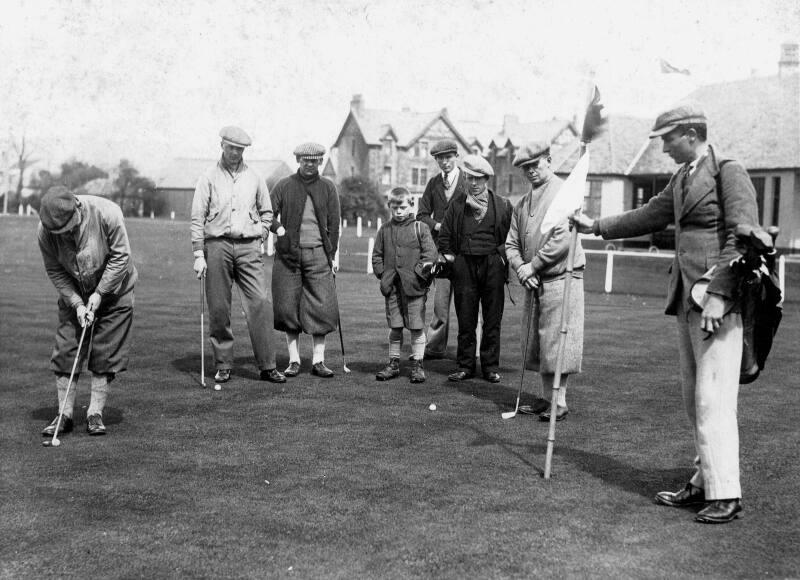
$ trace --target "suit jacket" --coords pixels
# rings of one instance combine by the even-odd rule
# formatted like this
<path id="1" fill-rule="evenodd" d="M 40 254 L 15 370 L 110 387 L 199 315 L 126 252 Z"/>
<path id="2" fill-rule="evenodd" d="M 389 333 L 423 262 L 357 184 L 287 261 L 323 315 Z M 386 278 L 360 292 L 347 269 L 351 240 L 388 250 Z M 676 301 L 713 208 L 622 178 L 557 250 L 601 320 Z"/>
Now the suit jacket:
<path id="1" fill-rule="evenodd" d="M 599 231 L 604 239 L 633 237 L 662 230 L 671 223 L 675 223 L 676 249 L 670 275 L 665 313 L 676 315 L 678 301 L 711 267 L 715 266 L 707 291 L 732 300 L 736 298 L 737 279 L 730 266 L 731 261 L 740 255 L 733 232 L 738 224 L 758 225 L 758 215 L 754 187 L 744 167 L 738 162 L 726 159 L 715 152 L 713 147 L 709 145 L 707 156 L 702 160 L 693 174 L 686 181 L 685 188 L 681 187 L 683 167 L 673 175 L 665 189 L 641 208 L 598 220 Z M 722 191 L 718 191 L 718 183 L 722 183 Z"/>
<path id="2" fill-rule="evenodd" d="M 436 259 L 436 246 L 426 225 L 418 223 L 410 215 L 408 220 L 398 224 L 391 219 L 381 227 L 376 237 L 372 259 L 374 273 L 381 281 L 380 288 L 383 296 L 390 296 L 398 280 L 405 296 L 412 297 L 423 296 L 427 293 L 428 277 L 423 276 L 422 264 L 426 262 L 433 263 Z"/>
<path id="3" fill-rule="evenodd" d="M 438 239 L 440 232 L 435 229 L 436 224 L 443 222 L 444 216 L 450 201 L 461 195 L 466 195 L 467 192 L 464 171 L 460 169 L 454 192 L 449 202 L 446 195 L 443 178 L 441 172 L 429 180 L 425 190 L 419 203 L 419 207 L 417 213 L 417 220 L 426 224 L 430 228 L 435 243 Z"/>
<path id="4" fill-rule="evenodd" d="M 438 248 L 440 253 L 458 255 L 461 249 L 463 221 L 466 205 L 466 194 L 460 195 L 454 194 L 445 213 L 438 241 Z M 497 246 L 497 252 L 506 263 L 505 241 L 510 228 L 513 208 L 507 199 L 488 190 L 490 201 L 493 205 L 495 216 L 494 234 Z"/>

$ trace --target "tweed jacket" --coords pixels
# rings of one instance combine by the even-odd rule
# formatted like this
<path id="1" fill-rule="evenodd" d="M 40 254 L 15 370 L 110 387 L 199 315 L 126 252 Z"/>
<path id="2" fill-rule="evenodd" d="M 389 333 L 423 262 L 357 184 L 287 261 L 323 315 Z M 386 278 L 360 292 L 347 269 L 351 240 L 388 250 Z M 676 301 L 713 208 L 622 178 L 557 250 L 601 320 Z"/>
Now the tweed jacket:
<path id="1" fill-rule="evenodd" d="M 421 267 L 424 262 L 436 262 L 436 248 L 429 229 L 425 224 L 416 222 L 410 215 L 408 220 L 398 223 L 391 220 L 382 226 L 376 237 L 372 260 L 374 274 L 380 279 L 381 294 L 388 297 L 394 288 L 398 277 L 404 295 L 409 297 L 424 296 L 427 292 L 427 279 L 423 277 Z"/>
<path id="2" fill-rule="evenodd" d="M 276 184 L 271 193 L 272 207 L 276 217 L 272 223 L 271 231 L 275 234 L 282 225 L 287 233 L 277 238 L 275 247 L 277 257 L 293 269 L 299 266 L 300 244 L 300 232 L 307 195 L 311 198 L 312 203 L 319 227 L 324 250 L 329 264 L 332 264 L 338 247 L 340 231 L 340 203 L 338 193 L 334 184 L 330 179 L 321 176 L 309 183 L 304 183 L 298 172 L 282 179 Z"/>
<path id="3" fill-rule="evenodd" d="M 461 253 L 462 232 L 464 215 L 466 207 L 466 194 L 460 195 L 454 194 L 445 213 L 438 239 L 438 248 L 440 253 L 457 255 Z M 510 227 L 513 209 L 510 203 L 507 199 L 488 190 L 490 201 L 493 205 L 495 216 L 494 233 L 497 247 L 496 251 L 506 263 L 505 241 Z"/>
<path id="4" fill-rule="evenodd" d="M 673 222 L 675 226 L 676 250 L 670 273 L 665 313 L 671 315 L 676 314 L 679 300 L 689 292 L 693 284 L 715 265 L 707 291 L 730 300 L 737 299 L 737 279 L 729 264 L 740 255 L 733 232 L 738 224 L 758 225 L 758 217 L 755 190 L 745 169 L 740 163 L 724 158 L 709 144 L 708 153 L 682 187 L 683 167 L 674 174 L 664 190 L 654 197 L 643 207 L 614 216 L 600 218 L 597 223 L 598 230 L 604 239 L 633 237 L 662 230 Z M 717 190 L 721 182 L 722 191 Z"/>
<path id="5" fill-rule="evenodd" d="M 426 224 L 432 233 L 434 242 L 438 240 L 440 232 L 435 229 L 436 224 L 442 222 L 447 208 L 450 202 L 458 196 L 467 194 L 466 186 L 466 182 L 463 170 L 461 170 L 452 196 L 449 201 L 446 195 L 443 178 L 441 172 L 429 180 L 419 203 L 417 214 L 417 220 Z"/>

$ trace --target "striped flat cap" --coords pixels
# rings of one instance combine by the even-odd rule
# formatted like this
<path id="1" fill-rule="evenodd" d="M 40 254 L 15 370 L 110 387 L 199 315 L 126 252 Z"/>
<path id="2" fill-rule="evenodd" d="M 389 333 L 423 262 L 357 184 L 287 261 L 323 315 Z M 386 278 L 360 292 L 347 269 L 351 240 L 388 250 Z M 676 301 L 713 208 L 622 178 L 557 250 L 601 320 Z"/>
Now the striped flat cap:
<path id="1" fill-rule="evenodd" d="M 308 142 L 297 146 L 294 150 L 293 154 L 299 158 L 303 158 L 320 159 L 324 157 L 326 150 L 325 146 L 312 142 Z"/>
<path id="2" fill-rule="evenodd" d="M 534 162 L 543 156 L 546 156 L 550 154 L 550 144 L 545 141 L 535 141 L 526 144 L 521 147 L 517 153 L 513 161 L 513 166 L 520 167 Z"/>
<path id="3" fill-rule="evenodd" d="M 656 119 L 653 127 L 649 136 L 652 139 L 666 134 L 681 125 L 694 124 L 707 124 L 707 119 L 705 113 L 701 108 L 693 104 L 685 104 L 663 112 Z"/>
<path id="4" fill-rule="evenodd" d="M 439 141 L 432 146 L 430 150 L 430 154 L 434 157 L 451 153 L 456 154 L 458 153 L 458 146 L 456 142 L 452 140 L 448 139 L 444 139 Z"/>
<path id="5" fill-rule="evenodd" d="M 249 135 L 241 128 L 234 126 L 225 126 L 220 131 L 219 135 L 224 143 L 238 147 L 246 147 L 251 145 L 252 141 Z"/>

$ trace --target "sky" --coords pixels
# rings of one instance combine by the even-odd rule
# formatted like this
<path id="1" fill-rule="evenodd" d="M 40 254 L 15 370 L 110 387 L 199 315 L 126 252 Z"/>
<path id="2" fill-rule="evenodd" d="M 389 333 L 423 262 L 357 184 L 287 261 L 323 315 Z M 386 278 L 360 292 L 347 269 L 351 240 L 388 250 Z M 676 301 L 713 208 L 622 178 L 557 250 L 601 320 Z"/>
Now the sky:
<path id="1" fill-rule="evenodd" d="M 565 0 L 240 0 L 232 3 L 213 0 L 58 1 L 0 0 L 0 124 L 0 148 L 23 135 L 42 166 L 54 169 L 69 158 L 108 167 L 126 158 L 153 179 L 176 157 L 217 157 L 221 126 L 239 124 L 254 138 L 245 158 L 286 160 L 293 167 L 292 149 L 300 142 L 315 141 L 330 147 L 344 123 L 353 94 L 362 94 L 368 108 L 437 111 L 445 106 L 453 120 L 473 120 L 502 126 L 503 114 L 515 114 L 522 122 L 571 117 L 584 108 L 592 82 L 598 85 L 608 112 L 652 117 L 699 85 L 776 73 L 782 42 L 800 42 L 800 4 L 797 0 L 589 1 Z M 692 75 L 661 74 L 659 58 Z"/>

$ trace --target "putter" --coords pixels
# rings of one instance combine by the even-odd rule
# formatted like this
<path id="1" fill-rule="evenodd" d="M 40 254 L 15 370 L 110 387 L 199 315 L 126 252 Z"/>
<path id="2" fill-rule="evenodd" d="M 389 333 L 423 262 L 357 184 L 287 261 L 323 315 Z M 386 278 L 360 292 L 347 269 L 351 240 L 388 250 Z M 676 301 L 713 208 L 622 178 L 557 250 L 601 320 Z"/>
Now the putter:
<path id="1" fill-rule="evenodd" d="M 342 356 L 342 367 L 344 372 L 348 374 L 352 371 L 347 367 L 346 359 L 345 350 L 343 338 L 343 334 L 341 320 L 341 315 L 339 305 L 338 296 L 338 292 L 336 293 L 337 316 L 338 322 L 338 331 L 340 340 L 340 344 Z M 336 274 L 334 272 L 334 287 L 336 292 Z"/>
<path id="2" fill-rule="evenodd" d="M 71 372 L 66 392 L 63 400 L 60 406 L 56 426 L 51 440 L 46 440 L 42 442 L 42 445 L 46 447 L 57 447 L 61 444 L 58 438 L 58 434 L 63 413 L 68 397 L 69 391 L 72 385 L 76 369 L 80 358 L 82 345 L 86 334 L 87 328 L 93 324 L 93 320 L 92 323 L 85 325 L 82 330 L 75 359 Z"/>
<path id="3" fill-rule="evenodd" d="M 201 364 L 200 383 L 203 388 L 206 388 L 205 377 L 205 363 L 204 346 L 205 342 L 204 333 L 204 322 L 205 300 L 205 273 L 202 274 L 201 281 L 201 314 L 200 318 L 201 326 L 200 331 L 201 353 Z"/>
<path id="4" fill-rule="evenodd" d="M 529 341 L 533 317 L 533 312 L 531 312 L 528 319 L 527 330 L 523 355 L 522 367 L 518 390 L 515 410 L 511 412 L 504 412 L 501 416 L 504 420 L 513 418 L 518 414 L 520 403 L 522 387 L 523 387 L 526 363 L 526 360 L 528 352 Z"/>

